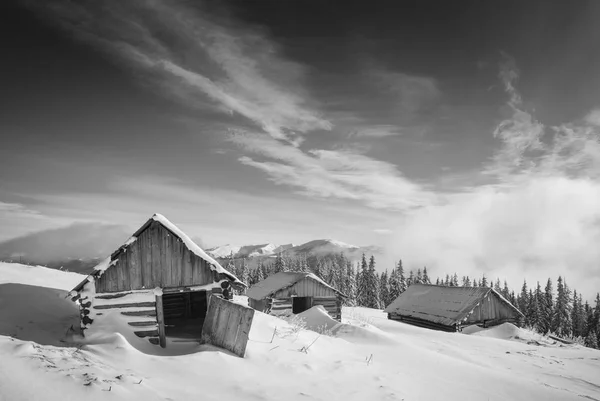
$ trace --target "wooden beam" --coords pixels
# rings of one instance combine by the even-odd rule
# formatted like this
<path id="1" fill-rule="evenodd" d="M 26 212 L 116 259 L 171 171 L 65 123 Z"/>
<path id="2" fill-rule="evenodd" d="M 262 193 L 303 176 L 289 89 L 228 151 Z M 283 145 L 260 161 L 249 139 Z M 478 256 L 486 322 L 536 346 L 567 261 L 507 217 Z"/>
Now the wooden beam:
<path id="1" fill-rule="evenodd" d="M 94 297 L 97 299 L 111 299 L 123 297 L 129 295 L 133 293 L 134 292 L 126 292 L 124 293 L 110 294 L 98 295 L 98 294 Z"/>
<path id="2" fill-rule="evenodd" d="M 145 307 L 153 307 L 155 306 L 155 302 L 139 302 L 135 303 L 118 304 L 98 305 L 94 305 L 93 308 L 96 309 L 105 309 L 124 308 Z"/>
<path id="3" fill-rule="evenodd" d="M 157 325 L 157 321 L 155 320 L 153 321 L 140 321 L 128 322 L 128 325 L 136 327 L 151 326 L 155 326 Z"/>
<path id="4" fill-rule="evenodd" d="M 162 348 L 166 348 L 166 336 L 164 319 L 163 300 L 162 295 L 157 295 L 156 298 L 156 303 L 155 303 L 158 328 L 159 343 Z"/>
<path id="5" fill-rule="evenodd" d="M 130 311 L 125 311 L 121 312 L 122 315 L 127 316 L 141 316 L 152 317 L 156 316 L 156 312 L 155 308 L 154 310 L 146 309 L 148 310 Z"/>
<path id="6" fill-rule="evenodd" d="M 134 334 L 139 337 L 143 338 L 144 337 L 155 337 L 158 335 L 158 331 L 156 330 L 149 330 L 145 331 L 134 331 Z"/>

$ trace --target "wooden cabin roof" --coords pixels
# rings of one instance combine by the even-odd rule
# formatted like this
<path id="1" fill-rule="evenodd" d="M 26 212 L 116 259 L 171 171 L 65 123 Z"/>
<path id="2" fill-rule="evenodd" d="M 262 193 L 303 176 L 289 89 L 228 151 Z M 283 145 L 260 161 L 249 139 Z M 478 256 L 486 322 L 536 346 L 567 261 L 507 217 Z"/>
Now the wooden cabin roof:
<path id="1" fill-rule="evenodd" d="M 344 296 L 341 292 L 327 284 L 313 273 L 303 272 L 279 272 L 268 277 L 252 286 L 246 293 L 248 297 L 256 300 L 260 300 L 268 297 L 281 290 L 292 286 L 302 280 L 306 279 L 313 280 L 326 287 L 329 288 L 339 295 Z"/>
<path id="2" fill-rule="evenodd" d="M 161 214 L 155 214 L 143 225 L 122 245 L 108 257 L 94 267 L 93 272 L 74 288 L 71 292 L 79 292 L 88 281 L 90 277 L 96 277 L 112 266 L 117 259 L 120 253 L 125 252 L 130 245 L 134 243 L 141 234 L 150 227 L 153 222 L 158 222 L 163 227 L 183 242 L 188 250 L 208 263 L 211 269 L 224 275 L 235 284 L 247 287 L 247 285 L 239 280 L 236 276 L 224 268 L 215 260 L 207 254 L 181 230 Z"/>
<path id="3" fill-rule="evenodd" d="M 456 287 L 421 284 L 413 284 L 387 307 L 384 312 L 417 318 L 448 326 L 458 323 L 467 317 L 488 295 L 496 297 L 514 311 L 516 316 L 524 316 L 519 310 L 492 288 L 484 287 Z"/>

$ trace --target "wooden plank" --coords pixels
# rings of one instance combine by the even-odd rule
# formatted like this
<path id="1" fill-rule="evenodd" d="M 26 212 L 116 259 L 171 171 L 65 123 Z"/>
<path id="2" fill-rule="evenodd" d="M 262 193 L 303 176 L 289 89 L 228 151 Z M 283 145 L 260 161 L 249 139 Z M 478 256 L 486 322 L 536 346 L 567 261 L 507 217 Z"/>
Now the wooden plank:
<path id="1" fill-rule="evenodd" d="M 152 251 L 151 247 L 152 243 L 151 238 L 151 229 L 147 228 L 139 239 L 142 241 L 143 247 L 144 248 L 140 250 L 143 256 L 143 288 L 154 288 L 152 285 L 153 281 L 152 274 Z"/>
<path id="2" fill-rule="evenodd" d="M 161 232 L 159 228 L 160 224 L 153 221 L 149 229 L 151 233 L 151 271 L 152 281 L 151 286 L 153 287 L 160 286 L 161 280 L 161 259 L 160 250 Z"/>
<path id="3" fill-rule="evenodd" d="M 153 317 L 157 315 L 156 310 L 157 309 L 145 309 L 147 310 L 131 311 L 122 311 L 121 314 L 127 316 L 140 316 Z"/>
<path id="4" fill-rule="evenodd" d="M 181 284 L 179 277 L 180 271 L 180 251 L 179 246 L 177 242 L 177 237 L 172 234 L 169 238 L 168 244 L 170 249 L 169 253 L 170 263 L 170 274 L 169 278 L 170 286 L 179 287 Z"/>
<path id="5" fill-rule="evenodd" d="M 131 288 L 126 288 L 125 279 L 126 274 L 128 273 L 126 269 L 127 265 L 127 257 L 126 252 L 122 252 L 119 256 L 119 262 L 117 266 L 115 266 L 116 270 L 116 279 L 115 286 L 112 288 L 116 291 L 123 291 Z"/>
<path id="6" fill-rule="evenodd" d="M 151 326 L 155 326 L 157 325 L 157 321 L 155 320 L 153 321 L 138 321 L 128 322 L 128 325 L 135 327 Z"/>
<path id="7" fill-rule="evenodd" d="M 156 295 L 156 314 L 157 318 L 158 328 L 159 343 L 162 348 L 166 348 L 166 336 L 164 319 L 163 300 L 162 295 Z"/>
<path id="8" fill-rule="evenodd" d="M 95 297 L 97 299 L 112 299 L 124 297 L 128 295 L 133 294 L 133 292 L 122 292 L 124 293 L 120 293 L 110 294 L 111 293 L 105 294 L 101 294 L 97 293 Z"/>
<path id="9" fill-rule="evenodd" d="M 143 287 L 141 267 L 140 260 L 140 248 L 137 240 L 127 248 L 129 254 L 128 258 L 129 266 L 128 264 L 129 277 L 130 289 L 140 289 Z"/>
<path id="10" fill-rule="evenodd" d="M 223 314 L 226 322 L 224 332 L 223 338 L 223 342 L 227 349 L 233 348 L 236 343 L 241 315 L 241 311 L 236 308 L 226 308 Z"/>
<path id="11" fill-rule="evenodd" d="M 254 315 L 254 310 L 248 308 L 242 315 L 240 320 L 238 336 L 236 342 L 233 352 L 237 355 L 241 355 L 243 357 L 245 354 L 246 349 L 250 331 Z"/>
<path id="12" fill-rule="evenodd" d="M 148 330 L 144 331 L 134 331 L 134 334 L 139 337 L 141 338 L 146 337 L 155 337 L 159 335 L 158 332 L 158 330 Z"/>
<path id="13" fill-rule="evenodd" d="M 171 271 L 172 267 L 171 259 L 171 249 L 170 240 L 173 235 L 169 232 L 161 227 L 161 243 L 160 241 L 161 249 L 160 253 L 161 269 L 161 287 L 173 286 L 172 281 L 172 275 Z"/>
<path id="14" fill-rule="evenodd" d="M 107 309 L 124 308 L 145 307 L 154 307 L 156 302 L 148 302 L 127 303 L 119 304 L 95 305 L 92 307 L 95 309 Z"/>
<path id="15" fill-rule="evenodd" d="M 199 258 L 194 258 L 190 251 L 185 259 L 187 262 L 183 267 L 181 274 L 183 282 L 187 283 L 191 283 L 201 285 L 203 284 L 202 279 L 202 264 Z"/>

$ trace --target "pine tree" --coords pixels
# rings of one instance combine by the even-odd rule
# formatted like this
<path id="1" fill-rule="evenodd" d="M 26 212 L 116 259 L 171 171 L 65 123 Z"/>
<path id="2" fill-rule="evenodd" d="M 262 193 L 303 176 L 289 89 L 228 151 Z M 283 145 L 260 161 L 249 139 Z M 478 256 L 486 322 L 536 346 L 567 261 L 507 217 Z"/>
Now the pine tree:
<path id="1" fill-rule="evenodd" d="M 400 260 L 397 267 L 397 278 L 399 283 L 399 287 L 400 293 L 401 294 L 406 290 L 408 286 L 406 280 L 402 263 L 402 261 Z"/>
<path id="2" fill-rule="evenodd" d="M 537 327 L 538 323 L 539 309 L 539 305 L 535 296 L 535 293 L 530 289 L 529 289 L 527 305 L 527 310 L 526 317 L 528 321 L 528 325 L 534 329 Z"/>
<path id="3" fill-rule="evenodd" d="M 472 285 L 471 281 L 469 277 L 470 276 L 466 276 L 463 281 L 463 286 L 466 287 L 471 287 Z"/>
<path id="4" fill-rule="evenodd" d="M 499 293 L 501 293 L 501 287 L 500 280 L 498 277 L 494 285 L 494 290 Z"/>
<path id="5" fill-rule="evenodd" d="M 389 278 L 389 299 L 394 300 L 401 294 L 400 281 L 400 274 L 399 270 L 402 269 L 401 261 L 397 265 L 392 271 Z"/>
<path id="6" fill-rule="evenodd" d="M 488 282 L 486 277 L 484 273 L 481 280 L 481 282 L 480 286 L 483 287 L 488 287 Z"/>
<path id="7" fill-rule="evenodd" d="M 450 285 L 457 287 L 459 286 L 458 277 L 458 276 L 455 272 L 451 279 L 452 284 Z"/>
<path id="8" fill-rule="evenodd" d="M 506 280 L 504 280 L 504 285 L 501 294 L 507 299 L 509 299 L 510 293 L 510 289 L 509 291 L 508 285 Z"/>
<path id="9" fill-rule="evenodd" d="M 553 331 L 562 337 L 567 337 L 571 335 L 572 328 L 572 324 L 570 310 L 570 296 L 569 291 L 561 276 L 559 276 L 557 283 L 557 296 L 555 306 L 555 312 L 553 326 Z"/>
<path id="10" fill-rule="evenodd" d="M 423 283 L 426 284 L 431 284 L 430 278 L 428 274 L 427 268 L 425 266 L 423 269 Z"/>
<path id="11" fill-rule="evenodd" d="M 274 267 L 274 272 L 277 273 L 281 272 L 286 271 L 286 268 L 284 266 L 284 261 L 282 256 L 280 252 L 276 255 Z"/>
<path id="12" fill-rule="evenodd" d="M 440 286 L 438 285 L 440 285 L 440 281 L 439 277 L 437 278 L 436 279 L 436 285 Z"/>
<path id="13" fill-rule="evenodd" d="M 367 292 L 366 297 L 367 307 L 376 309 L 380 308 L 379 285 L 375 268 L 375 259 L 373 255 L 370 257 L 367 275 Z"/>
<path id="14" fill-rule="evenodd" d="M 572 335 L 574 338 L 581 337 L 584 335 L 585 316 L 583 312 L 583 307 L 581 299 L 576 290 L 574 290 L 573 295 L 573 302 L 571 311 L 572 331 Z"/>
<path id="15" fill-rule="evenodd" d="M 248 267 L 248 263 L 246 262 L 246 258 L 242 258 L 242 261 L 240 267 L 240 275 L 239 279 L 243 281 L 242 282 L 246 283 L 251 280 L 250 279 L 250 270 Z"/>
<path id="16" fill-rule="evenodd" d="M 584 345 L 587 347 L 591 348 L 598 349 L 600 348 L 600 343 L 597 335 L 595 331 L 590 330 L 584 341 Z"/>
<path id="17" fill-rule="evenodd" d="M 552 282 L 550 278 L 549 278 L 545 287 L 543 301 L 541 304 L 541 311 L 542 317 L 541 321 L 542 333 L 548 333 L 553 329 L 552 326 L 554 319 L 554 306 L 553 299 Z"/>
<path id="18" fill-rule="evenodd" d="M 535 319 L 534 326 L 536 330 L 541 333 L 544 333 L 544 325 L 543 321 L 544 317 L 543 309 L 544 295 L 542 291 L 540 284 L 538 280 L 534 295 L 534 299 L 535 305 L 534 304 L 535 315 Z"/>
<path id="19" fill-rule="evenodd" d="M 415 279 L 415 278 L 414 274 L 412 270 L 410 270 L 409 275 L 409 276 L 406 280 L 406 286 L 409 287 L 414 283 Z"/>
<path id="20" fill-rule="evenodd" d="M 368 302 L 368 267 L 365 254 L 363 252 L 360 269 L 357 273 L 357 302 L 358 306 L 367 306 Z"/>
<path id="21" fill-rule="evenodd" d="M 519 310 L 525 315 L 525 325 L 527 326 L 530 324 L 529 319 L 527 315 L 528 307 L 528 293 L 526 281 L 524 281 L 521 292 L 520 294 L 517 302 Z"/>
<path id="22" fill-rule="evenodd" d="M 595 331 L 597 335 L 600 335 L 600 293 L 597 293 L 595 301 L 595 306 L 594 310 L 592 323 L 590 329 Z"/>
<path id="23" fill-rule="evenodd" d="M 345 301 L 348 306 L 355 306 L 356 304 L 357 285 L 355 272 L 351 261 L 347 261 L 346 271 L 347 270 L 345 278 L 346 280 L 346 290 L 345 294 L 347 297 Z"/>
<path id="24" fill-rule="evenodd" d="M 387 270 L 381 274 L 380 277 L 379 290 L 380 294 L 381 306 L 384 308 L 388 306 L 391 302 L 390 297 L 390 292 L 388 274 Z"/>
<path id="25" fill-rule="evenodd" d="M 423 282 L 422 273 L 420 268 L 418 268 L 416 278 L 415 276 L 414 282 L 418 284 L 424 283 Z"/>

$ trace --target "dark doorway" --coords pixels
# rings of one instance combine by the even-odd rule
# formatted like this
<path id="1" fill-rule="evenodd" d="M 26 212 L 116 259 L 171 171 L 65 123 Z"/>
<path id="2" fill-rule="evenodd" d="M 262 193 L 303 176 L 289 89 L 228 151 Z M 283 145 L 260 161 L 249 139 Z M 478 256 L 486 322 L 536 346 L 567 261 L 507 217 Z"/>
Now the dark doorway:
<path id="1" fill-rule="evenodd" d="M 206 291 L 197 291 L 193 292 L 181 292 L 169 294 L 164 292 L 163 297 L 163 307 L 165 330 L 165 336 L 186 339 L 196 339 L 200 338 L 203 324 L 206 316 L 208 303 Z"/>
<path id="2" fill-rule="evenodd" d="M 292 312 L 293 314 L 297 314 L 305 311 L 311 308 L 313 299 L 312 297 L 292 297 Z"/>

